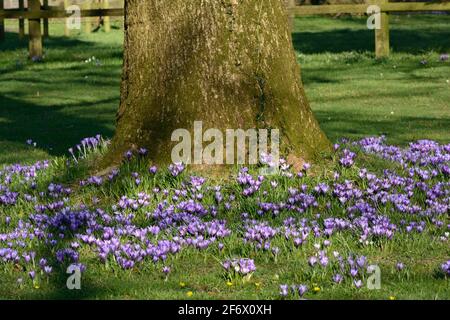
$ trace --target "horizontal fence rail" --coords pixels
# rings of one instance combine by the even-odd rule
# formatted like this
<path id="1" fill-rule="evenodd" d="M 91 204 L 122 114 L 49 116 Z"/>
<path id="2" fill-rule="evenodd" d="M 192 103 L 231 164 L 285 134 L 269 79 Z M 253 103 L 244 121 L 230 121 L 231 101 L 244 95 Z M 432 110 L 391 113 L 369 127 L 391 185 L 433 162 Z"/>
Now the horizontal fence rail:
<path id="1" fill-rule="evenodd" d="M 373 3 L 361 4 L 353 4 L 331 5 L 301 5 L 289 8 L 288 10 L 291 14 L 298 15 L 310 15 L 333 14 L 345 13 L 354 14 L 363 14 L 367 12 L 367 8 L 371 5 L 375 5 L 379 6 L 382 12 L 390 13 L 391 12 L 414 12 L 437 11 L 450 11 L 450 2 L 437 3 L 415 2 L 388 3 L 372 2 Z"/>
<path id="2" fill-rule="evenodd" d="M 353 14 L 362 14 L 366 13 L 368 6 L 372 4 L 379 6 L 382 12 L 414 12 L 437 11 L 450 11 L 450 2 L 436 3 L 419 2 L 399 3 L 382 3 L 372 2 L 374 3 L 360 4 L 324 5 L 300 5 L 286 9 L 290 14 L 297 15 L 320 15 L 346 13 Z M 36 12 L 26 10 L 14 9 L 6 9 L 0 10 L 0 19 L 13 19 L 60 18 L 65 18 L 70 17 L 72 13 L 57 7 L 50 7 L 47 9 L 41 6 L 41 10 Z M 120 17 L 124 15 L 124 8 L 112 8 L 110 9 L 80 9 L 81 17 L 113 16 Z"/>
<path id="3" fill-rule="evenodd" d="M 57 8 L 43 9 L 43 8 L 39 11 L 24 11 L 17 9 L 7 9 L 0 13 L 0 18 L 7 19 L 33 19 L 44 18 L 48 19 L 53 18 L 66 18 L 70 17 L 74 14 L 63 9 Z M 101 16 L 120 17 L 124 16 L 124 10 L 125 9 L 120 8 L 109 9 L 84 9 L 80 10 L 80 14 L 81 18 L 86 17 L 97 17 Z"/>
<path id="4" fill-rule="evenodd" d="M 293 0 L 287 0 L 292 4 L 287 7 L 288 14 L 292 17 L 296 16 L 338 14 L 367 14 L 369 6 L 374 5 L 379 8 L 380 20 L 380 27 L 375 30 L 375 53 L 377 58 L 387 57 L 390 51 L 389 34 L 389 13 L 404 12 L 450 11 L 450 2 L 407 2 L 391 3 L 387 0 L 373 0 L 364 4 L 309 5 L 292 5 Z M 38 58 L 42 57 L 42 36 L 40 32 L 40 20 L 44 18 L 44 36 L 48 36 L 48 19 L 66 19 L 73 16 L 73 12 L 65 9 L 69 6 L 69 1 L 65 0 L 62 6 L 49 6 L 47 0 L 44 0 L 43 5 L 37 0 L 28 0 L 28 9 L 24 8 L 23 4 L 23 0 L 19 0 L 19 9 L 4 9 L 3 0 L 0 0 L 0 42 L 4 37 L 4 25 L 3 21 L 6 19 L 19 19 L 19 36 L 23 38 L 24 32 L 24 19 L 30 20 L 30 58 Z M 109 8 L 109 4 L 108 0 L 101 0 L 103 1 L 93 3 L 86 1 L 80 5 L 81 10 L 79 10 L 80 18 L 86 18 L 87 21 L 85 31 L 90 32 L 92 21 L 88 18 L 97 17 L 103 17 L 107 23 L 105 25 L 105 31 L 110 31 L 109 21 L 109 17 L 120 17 L 124 16 L 124 8 Z M 70 35 L 66 27 L 65 35 Z"/>

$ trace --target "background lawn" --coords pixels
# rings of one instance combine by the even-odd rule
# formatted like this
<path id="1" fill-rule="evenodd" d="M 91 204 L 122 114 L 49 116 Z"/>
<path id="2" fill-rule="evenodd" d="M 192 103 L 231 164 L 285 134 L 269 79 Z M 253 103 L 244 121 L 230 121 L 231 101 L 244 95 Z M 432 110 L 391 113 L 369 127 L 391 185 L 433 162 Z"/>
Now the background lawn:
<path id="1" fill-rule="evenodd" d="M 450 61 L 440 62 L 439 55 L 450 51 L 450 16 L 440 15 L 391 16 L 391 40 L 393 53 L 387 61 L 375 61 L 373 53 L 374 41 L 373 32 L 366 29 L 366 19 L 354 17 L 300 17 L 296 19 L 293 40 L 302 69 L 302 76 L 312 107 L 324 130 L 333 141 L 343 137 L 355 138 L 370 135 L 386 134 L 391 143 L 403 144 L 416 139 L 428 138 L 443 142 L 450 141 Z M 76 32 L 69 38 L 63 38 L 62 24 L 57 22 L 51 25 L 52 37 L 45 42 L 45 61 L 41 63 L 32 63 L 27 60 L 27 41 L 18 41 L 17 36 L 17 23 L 7 19 L 7 39 L 0 46 L 0 163 L 27 162 L 64 154 L 68 147 L 78 142 L 81 138 L 99 133 L 110 138 L 114 130 L 114 117 L 119 103 L 123 31 L 119 21 L 114 24 L 113 32 L 106 34 L 102 30 L 88 35 Z M 38 143 L 38 150 L 30 152 L 25 143 L 28 138 Z"/>
<path id="2" fill-rule="evenodd" d="M 348 17 L 304 17 L 296 19 L 293 37 L 307 93 L 316 116 L 331 140 L 336 141 L 342 137 L 361 138 L 370 135 L 388 135 L 388 143 L 403 145 L 416 139 L 433 139 L 444 144 L 450 142 L 450 61 L 439 61 L 440 54 L 450 52 L 450 16 L 404 15 L 391 17 L 392 56 L 388 59 L 376 62 L 373 55 L 374 33 L 366 29 L 366 18 Z M 381 241 L 379 245 L 360 246 L 357 239 L 348 234 L 332 236 L 332 248 L 344 253 L 357 252 L 383 267 L 383 285 L 381 290 L 356 289 L 350 285 L 337 286 L 331 283 L 330 273 L 308 275 L 306 259 L 314 252 L 314 239 L 299 249 L 284 253 L 276 263 L 268 252 L 254 251 L 241 244 L 243 240 L 235 235 L 223 241 L 228 251 L 220 252 L 217 246 L 203 251 L 188 248 L 169 261 L 172 271 L 166 282 L 161 271 L 162 265 L 149 263 L 142 267 L 124 271 L 114 265 L 100 264 L 94 252 L 84 248 L 80 254 L 89 266 L 83 278 L 82 291 L 68 291 L 65 286 L 67 275 L 64 268 L 54 268 L 54 276 L 33 287 L 24 277 L 24 285 L 17 284 L 17 276 L 24 273 L 13 265 L 1 266 L 0 298 L 120 298 L 125 299 L 148 298 L 185 298 L 190 290 L 194 298 L 213 299 L 277 299 L 280 283 L 299 284 L 314 278 L 321 291 L 309 294 L 308 298 L 417 299 L 450 299 L 449 281 L 436 273 L 436 268 L 449 257 L 448 242 L 437 240 L 443 231 L 428 221 L 425 233 L 400 233 L 391 241 Z M 117 183 L 78 190 L 73 181 L 88 174 L 88 166 L 65 171 L 67 149 L 86 137 L 99 133 L 110 138 L 114 131 L 114 120 L 119 101 L 123 34 L 118 21 L 109 35 L 101 30 L 91 34 L 74 33 L 70 38 L 63 38 L 61 23 L 51 25 L 52 38 L 46 40 L 44 63 L 32 63 L 27 60 L 27 42 L 17 40 L 16 24 L 7 23 L 7 40 L 0 45 L 0 165 L 19 162 L 23 164 L 50 158 L 57 159 L 50 170 L 39 177 L 36 190 L 29 192 L 46 192 L 49 181 L 71 183 L 75 190 L 74 196 L 69 199 L 69 205 L 85 204 L 96 207 L 96 198 L 100 199 L 99 207 L 108 208 L 124 194 L 134 196 L 139 192 L 151 190 L 159 183 L 171 190 L 181 185 L 163 176 L 157 179 L 148 175 L 148 167 L 139 162 L 123 166 Z M 218 260 L 232 254 L 255 258 L 258 269 L 251 281 L 245 284 L 238 281 L 228 285 Z M 256 199 L 239 200 L 231 211 L 220 209 L 219 217 L 229 220 L 230 228 L 237 231 L 243 226 L 239 213 L 256 211 Z M 9 227 L 1 219 L 0 233 L 10 231 L 12 224 L 33 211 L 34 204 L 20 200 L 18 204 L 0 209 L 0 219 L 9 214 L 14 220 Z M 381 175 L 384 168 L 399 169 L 397 165 L 358 153 L 358 168 L 363 166 Z M 319 209 L 331 216 L 345 215 L 344 207 L 324 196 Z M 267 197 L 274 201 L 285 197 L 291 181 L 281 176 L 278 191 L 271 192 Z M 380 209 L 398 224 L 406 216 L 386 206 Z M 357 168 L 342 171 L 342 178 L 359 181 Z M 141 185 L 136 186 L 130 177 L 132 172 L 139 172 L 143 176 Z M 310 187 L 316 185 L 319 179 L 312 175 L 303 181 Z M 400 260 L 407 266 L 401 273 L 394 270 Z M 21 178 L 11 184 L 24 192 L 21 184 Z M 37 143 L 37 149 L 26 145 L 28 138 Z M 269 222 L 281 225 L 283 220 L 279 217 Z M 205 201 L 210 204 L 215 202 L 212 193 Z M 315 212 L 307 211 L 307 217 L 314 219 Z M 242 191 L 224 188 L 224 193 Z M 289 245 L 278 239 L 280 247 Z M 51 255 L 44 246 L 41 253 Z M 328 200 L 335 203 L 328 209 Z M 424 202 L 419 191 L 418 200 Z"/>

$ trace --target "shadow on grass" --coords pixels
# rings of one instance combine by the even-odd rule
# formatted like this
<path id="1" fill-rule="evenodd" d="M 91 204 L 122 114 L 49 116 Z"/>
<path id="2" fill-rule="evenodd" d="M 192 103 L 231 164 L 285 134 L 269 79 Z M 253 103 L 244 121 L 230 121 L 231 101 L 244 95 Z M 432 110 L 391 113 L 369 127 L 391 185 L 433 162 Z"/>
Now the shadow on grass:
<path id="1" fill-rule="evenodd" d="M 51 36 L 48 38 L 43 38 L 43 43 L 44 51 L 49 48 L 68 49 L 75 47 L 79 50 L 84 48 L 86 49 L 90 49 L 94 46 L 98 48 L 100 45 L 93 42 L 87 41 L 83 41 L 78 38 L 74 37 L 56 36 Z M 24 38 L 20 39 L 17 32 L 10 32 L 6 31 L 4 40 L 0 44 L 0 50 L 18 50 L 23 49 L 28 50 L 28 43 L 29 39 L 27 34 Z"/>
<path id="2" fill-rule="evenodd" d="M 74 107 L 75 108 L 89 108 L 101 103 L 116 103 L 115 97 L 104 101 L 98 101 L 94 103 L 81 102 L 49 107 L 42 106 L 19 99 L 14 99 L 0 95 L 0 119 L 3 119 L 0 128 L 0 141 L 10 141 L 25 144 L 28 138 L 38 142 L 40 147 L 48 149 L 49 154 L 55 155 L 59 155 L 67 153 L 67 149 L 79 142 L 82 138 L 99 134 L 108 137 L 114 133 L 109 126 L 109 121 L 94 118 L 95 113 L 90 117 L 86 117 L 86 114 L 75 115 L 74 113 L 66 114 L 62 109 Z"/>
<path id="3" fill-rule="evenodd" d="M 62 54 L 53 54 L 50 62 L 71 62 L 67 59 L 72 56 L 89 56 L 89 54 L 95 54 L 97 58 L 123 59 L 122 46 L 113 47 L 106 44 L 98 43 L 91 41 L 84 41 L 77 38 L 61 37 L 53 37 L 43 39 L 43 44 L 44 58 L 47 52 L 52 51 L 58 51 Z M 23 51 L 23 57 L 28 56 L 28 36 L 21 40 L 16 32 L 6 32 L 4 41 L 0 41 L 0 61 L 6 58 L 2 55 L 11 52 L 21 50 Z M 10 66 L 6 68 L 2 68 L 0 64 L 0 71 L 3 75 L 12 72 L 21 70 L 24 66 L 12 65 L 10 63 Z M 14 58 L 18 58 L 21 56 L 15 55 Z M 70 51 L 74 48 L 77 48 L 72 52 Z"/>
<path id="4" fill-rule="evenodd" d="M 82 261 L 87 268 L 85 271 L 80 273 L 80 289 L 68 289 L 68 283 L 73 284 L 74 282 L 69 277 L 73 276 L 75 272 L 69 273 L 67 271 L 72 262 L 66 260 L 61 264 L 56 262 L 55 255 L 51 248 L 51 246 L 43 242 L 36 251 L 38 256 L 47 259 L 53 267 L 52 272 L 48 278 L 48 283 L 44 284 L 46 290 L 34 290 L 21 296 L 22 299 L 33 300 L 72 300 L 93 299 L 97 299 L 109 290 L 106 286 L 108 282 L 101 282 L 101 283 L 94 281 L 93 275 L 89 273 L 90 264 L 86 264 L 86 261 Z M 77 230 L 65 233 L 65 237 L 59 245 L 58 248 L 70 248 L 70 243 L 75 240 L 74 233 L 75 233 L 81 230 Z M 56 236 L 58 231 L 54 232 L 52 233 Z"/>
<path id="5" fill-rule="evenodd" d="M 356 139 L 368 136 L 381 135 L 386 135 L 388 139 L 388 144 L 404 144 L 410 142 L 403 138 L 411 136 L 411 131 L 415 133 L 417 139 L 434 139 L 445 144 L 449 142 L 445 140 L 440 141 L 438 137 L 446 137 L 450 126 L 450 119 L 446 118 L 425 117 L 403 116 L 388 117 L 358 114 L 342 111 L 322 111 L 316 110 L 314 113 L 323 129 L 327 134 L 331 141 L 335 141 L 344 137 Z M 434 136 L 429 136 L 431 132 Z"/>
<path id="6" fill-rule="evenodd" d="M 101 90 L 110 89 L 116 93 L 116 97 L 104 97 L 96 101 L 82 101 L 78 96 L 71 96 L 64 100 L 64 94 L 59 95 L 65 102 L 57 102 L 50 107 L 31 100 L 21 92 L 0 92 L 0 141 L 23 144 L 27 139 L 34 139 L 52 155 L 60 155 L 66 153 L 68 147 L 74 145 L 83 137 L 99 134 L 109 137 L 113 134 L 112 120 L 116 109 L 119 91 L 118 83 L 120 78 L 113 74 L 118 68 L 112 66 L 88 70 L 82 65 L 64 65 L 64 62 L 81 61 L 82 57 L 94 54 L 100 58 L 122 58 L 122 48 L 119 46 L 112 48 L 106 44 L 84 41 L 76 38 L 60 37 L 51 37 L 44 40 L 44 48 L 52 53 L 49 63 L 63 62 L 54 68 L 54 79 L 48 79 L 44 77 L 14 73 L 27 69 L 27 66 L 18 66 L 11 62 L 0 64 L 1 80 L 7 82 L 17 82 L 22 86 L 37 84 L 48 86 L 61 82 L 68 85 L 87 84 L 82 76 L 97 79 L 88 84 Z M 366 119 L 350 113 L 316 111 L 326 133 L 333 138 L 348 135 L 364 135 L 388 132 L 396 137 L 417 127 L 426 133 L 426 128 L 444 127 L 449 125 L 448 121 L 440 119 L 406 117 L 400 121 Z M 355 23 L 355 29 L 342 29 L 314 32 L 293 32 L 293 40 L 296 51 L 307 54 L 329 52 L 374 51 L 374 32 L 364 29 L 356 29 L 361 20 L 346 19 Z M 422 31 L 417 31 L 413 25 L 411 30 L 399 29 L 391 29 L 391 42 L 393 50 L 398 52 L 419 53 L 425 50 L 442 51 L 446 48 L 450 48 L 450 30 L 430 29 L 424 26 Z M 5 41 L 0 43 L 0 60 L 13 51 L 22 50 L 25 57 L 27 46 L 27 39 L 19 40 L 16 33 L 7 32 Z M 326 75 L 328 70 L 324 67 L 304 75 L 305 81 L 326 84 L 340 81 Z M 346 71 L 349 66 L 333 66 L 333 72 Z M 112 106 L 99 108 L 100 104 Z M 71 107 L 78 112 L 70 112 Z"/>
<path id="7" fill-rule="evenodd" d="M 304 54 L 313 54 L 329 52 L 333 53 L 337 53 L 353 51 L 368 51 L 373 52 L 375 47 L 374 42 L 374 32 L 370 30 L 365 30 L 340 29 L 320 32 L 295 32 L 292 34 L 295 50 Z M 399 30 L 394 29 L 390 31 L 391 46 L 392 52 L 402 52 L 412 54 L 419 54 L 423 52 L 433 50 L 439 52 L 444 52 L 450 49 L 450 27 L 445 30 Z"/>
<path id="8" fill-rule="evenodd" d="M 64 37 L 53 37 L 45 39 L 44 48 L 51 54 L 42 64 L 26 62 L 27 46 L 27 39 L 20 40 L 16 33 L 7 32 L 5 41 L 0 43 L 0 81 L 5 84 L 0 92 L 0 141 L 10 145 L 25 146 L 26 139 L 32 139 L 50 155 L 58 156 L 67 153 L 67 149 L 80 141 L 84 137 L 100 134 L 106 137 L 111 137 L 113 133 L 113 121 L 119 98 L 120 68 L 113 64 L 99 66 L 84 63 L 84 59 L 94 55 L 102 61 L 106 59 L 114 59 L 108 61 L 121 61 L 122 49 L 119 45 L 116 47 Z"/>

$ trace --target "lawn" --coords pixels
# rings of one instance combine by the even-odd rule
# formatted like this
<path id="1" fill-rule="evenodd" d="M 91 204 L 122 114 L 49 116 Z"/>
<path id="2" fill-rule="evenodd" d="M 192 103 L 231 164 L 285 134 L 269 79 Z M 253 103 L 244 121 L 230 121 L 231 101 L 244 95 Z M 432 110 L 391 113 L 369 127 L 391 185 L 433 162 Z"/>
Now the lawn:
<path id="1" fill-rule="evenodd" d="M 450 16 L 415 16 L 394 16 L 391 20 L 392 57 L 385 61 L 375 61 L 373 55 L 374 40 L 373 33 L 365 28 L 365 20 L 358 18 L 340 18 L 306 17 L 298 18 L 293 36 L 295 48 L 298 52 L 306 91 L 316 115 L 330 139 L 335 140 L 345 136 L 355 138 L 375 134 L 386 134 L 392 143 L 404 144 L 419 138 L 428 138 L 443 142 L 449 141 L 450 102 L 450 62 L 439 62 L 439 54 L 450 52 Z M 82 138 L 99 133 L 108 137 L 114 132 L 114 115 L 118 108 L 123 34 L 121 29 L 114 29 L 109 35 L 101 31 L 89 35 L 76 33 L 70 38 L 63 38 L 61 24 L 57 24 L 50 30 L 54 36 L 46 41 L 45 63 L 31 63 L 26 60 L 27 41 L 19 42 L 15 32 L 16 24 L 7 23 L 7 40 L 0 44 L 0 106 L 0 149 L 5 151 L 0 153 L 0 163 L 31 161 L 64 154 L 69 146 L 74 144 Z M 24 144 L 30 137 L 41 147 L 31 154 Z M 92 56 L 99 60 L 85 63 Z M 424 60 L 428 62 L 424 65 L 420 64 Z"/>
<path id="2" fill-rule="evenodd" d="M 448 174 L 450 130 L 450 61 L 440 61 L 440 55 L 450 51 L 450 16 L 404 16 L 391 17 L 392 56 L 379 62 L 373 56 L 373 33 L 365 28 L 365 19 L 354 17 L 304 17 L 296 19 L 293 37 L 307 94 L 317 118 L 332 141 L 337 142 L 344 137 L 356 140 L 373 135 L 387 135 L 387 143 L 406 147 L 395 159 L 385 159 L 393 151 L 382 142 L 343 143 L 326 167 L 316 165 L 301 177 L 285 174 L 265 178 L 254 193 L 243 195 L 244 190 L 256 182 L 245 173 L 226 181 L 207 180 L 203 185 L 185 172 L 177 176 L 162 168 L 156 174 L 150 173 L 145 157 L 136 156 L 121 167 L 118 175 L 108 179 L 89 178 L 91 166 L 104 151 L 103 142 L 73 157 L 66 151 L 85 137 L 100 134 L 107 139 L 113 135 L 115 114 L 119 101 L 123 32 L 118 23 L 111 33 L 76 34 L 64 39 L 60 23 L 52 26 L 52 37 L 45 42 L 45 62 L 33 63 L 26 59 L 26 43 L 17 39 L 14 25 L 8 22 L 6 42 L 0 44 L 0 165 L 31 164 L 39 160 L 50 159 L 49 166 L 7 166 L 0 170 L 0 214 L 0 242 L 8 245 L 0 249 L 0 298 L 89 298 L 134 299 L 138 298 L 235 299 L 280 299 L 280 285 L 307 285 L 307 299 L 351 298 L 372 299 L 450 299 L 450 284 L 441 267 L 450 258 L 448 209 L 450 192 Z M 178 254 L 147 254 L 141 262 L 131 247 L 118 249 L 119 255 L 108 254 L 104 260 L 99 259 L 100 242 L 109 240 L 107 225 L 125 243 L 142 246 L 161 246 L 179 244 L 173 237 L 197 239 L 195 243 L 183 243 Z M 223 269 L 222 262 L 235 256 L 255 260 L 256 270 L 249 278 Z M 76 260 L 87 267 L 82 276 L 82 290 L 66 289 L 66 266 Z M 367 265 L 378 265 L 381 270 L 381 290 L 369 290 L 366 286 L 369 276 Z M 165 221 L 171 206 L 182 212 L 191 231 L 185 233 L 181 221 Z M 326 235 L 327 218 L 341 219 L 347 227 L 339 229 L 335 220 L 332 235 Z M 246 232 L 264 237 L 271 247 L 264 251 Z M 35 252 L 36 257 L 26 261 L 16 259 L 6 247 L 24 254 Z M 432 139 L 443 145 L 427 143 L 407 147 L 408 143 L 418 139 Z M 225 228 L 231 235 L 213 236 L 208 229 Z M 289 229 L 307 233 L 301 245 Z M 355 152 L 355 164 L 343 165 L 340 160 L 354 156 L 345 149 Z M 150 199 L 132 207 L 139 195 Z M 71 191 L 50 186 L 50 182 L 70 187 Z M 327 192 L 316 191 L 320 182 L 329 187 Z M 144 231 L 150 244 L 134 233 Z M 293 196 L 296 208 L 285 207 Z M 290 292 L 286 298 L 299 299 L 299 294 Z M 194 209 L 184 207 L 194 198 Z M 161 230 L 149 232 L 149 226 L 158 226 Z M 343 277 L 342 284 L 334 278 L 338 273 Z M 405 160 L 407 168 L 400 166 L 399 159 Z M 25 142 L 29 139 L 36 143 L 36 147 Z M 43 266 L 52 266 L 48 275 Z M 257 168 L 250 168 L 255 179 Z M 87 237 L 91 235 L 96 239 L 94 244 Z M 425 163 L 416 162 L 417 154 Z M 62 262 L 56 263 L 58 251 Z M 366 175 L 364 168 L 376 176 Z"/>

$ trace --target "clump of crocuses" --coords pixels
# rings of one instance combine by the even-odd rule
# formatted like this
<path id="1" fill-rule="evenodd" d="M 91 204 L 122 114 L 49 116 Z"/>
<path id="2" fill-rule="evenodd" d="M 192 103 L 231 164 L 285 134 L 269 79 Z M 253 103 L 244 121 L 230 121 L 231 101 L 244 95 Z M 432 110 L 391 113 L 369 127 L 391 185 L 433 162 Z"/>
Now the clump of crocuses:
<path id="1" fill-rule="evenodd" d="M 292 285 L 290 286 L 286 284 L 282 284 L 281 286 L 280 284 L 280 296 L 283 298 L 294 297 L 298 297 L 302 299 L 307 292 L 309 287 L 303 284 L 297 285 Z"/>
<path id="2" fill-rule="evenodd" d="M 243 277 L 248 280 L 251 276 L 256 270 L 256 266 L 254 260 L 246 258 L 239 258 L 237 259 L 228 259 L 223 262 L 222 265 L 226 272 L 228 277 L 231 279 L 238 277 Z"/>
<path id="3" fill-rule="evenodd" d="M 351 167 L 354 163 L 355 157 L 356 159 L 356 154 L 348 149 L 344 149 L 342 153 L 342 155 L 339 161 L 340 164 L 344 167 Z"/>

